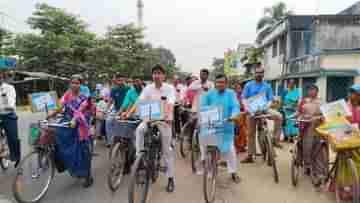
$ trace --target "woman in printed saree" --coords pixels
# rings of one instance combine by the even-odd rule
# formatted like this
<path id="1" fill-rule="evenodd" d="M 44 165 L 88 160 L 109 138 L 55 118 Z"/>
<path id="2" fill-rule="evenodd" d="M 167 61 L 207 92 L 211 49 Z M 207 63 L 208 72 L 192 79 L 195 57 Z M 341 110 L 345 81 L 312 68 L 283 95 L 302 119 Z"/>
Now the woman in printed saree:
<path id="1" fill-rule="evenodd" d="M 284 133 L 284 139 L 285 141 L 290 140 L 288 141 L 293 142 L 293 138 L 299 134 L 298 128 L 295 125 L 294 121 L 293 121 L 289 119 L 286 119 L 290 117 L 296 112 L 298 104 L 300 97 L 300 90 L 295 86 L 295 82 L 294 80 L 290 80 L 289 79 L 286 93 L 283 99 L 283 110 L 285 114 L 286 122 Z"/>
<path id="2" fill-rule="evenodd" d="M 80 78 L 75 76 L 71 78 L 71 87 L 63 96 L 60 101 L 60 107 L 57 111 L 50 114 L 48 118 L 53 118 L 56 114 L 61 113 L 64 115 L 64 120 L 71 121 L 71 128 L 56 128 L 56 155 L 57 159 L 62 161 L 65 168 L 70 174 L 72 176 L 80 178 L 85 178 L 84 187 L 90 187 L 93 183 L 93 179 L 91 173 L 91 158 L 92 160 L 91 149 L 90 124 L 90 117 L 94 114 L 90 97 L 88 98 L 80 93 Z"/>

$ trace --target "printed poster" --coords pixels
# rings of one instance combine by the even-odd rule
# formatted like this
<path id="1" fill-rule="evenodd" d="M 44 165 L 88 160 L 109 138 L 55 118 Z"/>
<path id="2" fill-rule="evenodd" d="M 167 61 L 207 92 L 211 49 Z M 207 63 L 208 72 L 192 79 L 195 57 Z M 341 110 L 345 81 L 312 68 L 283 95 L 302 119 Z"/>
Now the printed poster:
<path id="1" fill-rule="evenodd" d="M 326 120 L 329 120 L 336 117 L 342 117 L 351 116 L 351 112 L 347 104 L 344 99 L 342 99 L 337 101 L 325 104 L 320 107 L 321 111 L 324 116 Z"/>
<path id="2" fill-rule="evenodd" d="M 56 92 L 52 91 L 50 92 L 44 92 L 34 93 L 29 96 L 31 101 L 32 112 L 45 112 L 47 107 L 47 110 L 55 110 L 57 106 L 57 96 Z"/>
<path id="3" fill-rule="evenodd" d="M 267 109 L 267 101 L 265 93 L 261 93 L 259 94 L 244 100 L 244 105 L 248 112 L 253 115 L 254 114 L 258 111 L 265 110 Z"/>

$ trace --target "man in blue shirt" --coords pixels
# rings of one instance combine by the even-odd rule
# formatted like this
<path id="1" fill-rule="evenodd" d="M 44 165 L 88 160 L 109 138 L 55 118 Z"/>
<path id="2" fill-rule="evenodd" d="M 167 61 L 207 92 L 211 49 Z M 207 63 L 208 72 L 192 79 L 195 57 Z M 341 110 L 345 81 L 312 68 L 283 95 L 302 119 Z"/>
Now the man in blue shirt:
<path id="1" fill-rule="evenodd" d="M 201 106 L 219 106 L 223 108 L 223 118 L 226 119 L 238 116 L 240 113 L 240 106 L 236 96 L 236 93 L 232 90 L 227 88 L 228 82 L 227 78 L 224 74 L 220 74 L 216 76 L 216 80 L 215 89 L 211 89 L 201 100 Z M 220 136 L 222 136 L 222 143 L 218 146 L 220 151 L 227 161 L 228 171 L 232 179 L 235 183 L 239 183 L 240 179 L 237 173 L 237 162 L 235 149 L 234 144 L 234 124 L 229 122 L 225 122 L 224 127 L 224 133 Z M 201 146 L 201 158 L 204 164 L 206 159 L 206 155 L 204 147 L 205 146 Z"/>
<path id="2" fill-rule="evenodd" d="M 242 96 L 242 99 L 246 99 L 260 94 L 264 94 L 266 99 L 267 105 L 267 113 L 271 115 L 270 119 L 274 121 L 274 133 L 276 142 L 273 146 L 281 148 L 281 145 L 279 144 L 281 133 L 282 115 L 278 112 L 269 108 L 273 100 L 273 92 L 271 87 L 268 83 L 263 80 L 264 76 L 264 69 L 261 67 L 257 67 L 255 71 L 255 79 L 247 83 L 244 88 Z M 253 163 L 254 161 L 253 157 L 256 153 L 256 123 L 252 116 L 249 116 L 249 122 L 248 147 L 248 157 L 243 160 L 242 163 Z"/>

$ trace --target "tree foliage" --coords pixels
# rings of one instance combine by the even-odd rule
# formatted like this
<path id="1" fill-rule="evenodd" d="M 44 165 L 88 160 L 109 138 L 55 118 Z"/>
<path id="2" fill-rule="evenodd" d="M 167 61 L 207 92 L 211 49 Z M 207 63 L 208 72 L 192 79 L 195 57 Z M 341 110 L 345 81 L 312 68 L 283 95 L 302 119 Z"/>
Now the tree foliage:
<path id="1" fill-rule="evenodd" d="M 288 10 L 286 4 L 283 2 L 279 2 L 270 7 L 265 7 L 264 10 L 264 16 L 258 21 L 257 26 L 257 30 L 259 30 L 266 26 L 267 25 L 272 25 L 279 21 L 286 16 L 291 14 L 294 13 L 290 10 Z"/>
<path id="2" fill-rule="evenodd" d="M 132 24 L 119 25 L 109 26 L 104 37 L 100 37 L 93 33 L 87 30 L 87 24 L 77 16 L 67 12 L 65 10 L 53 7 L 46 4 L 37 4 L 36 9 L 33 14 L 27 21 L 31 28 L 37 31 L 36 34 L 32 33 L 18 34 L 13 37 L 10 41 L 12 46 L 7 46 L 6 53 L 19 55 L 20 59 L 21 68 L 30 71 L 39 71 L 67 77 L 73 74 L 81 73 L 88 76 L 91 81 L 112 77 L 113 74 L 119 72 L 130 77 L 150 78 L 151 74 L 151 67 L 157 63 L 163 63 L 171 74 L 177 71 L 175 55 L 168 49 L 161 47 L 155 48 L 149 43 L 144 42 L 143 30 Z"/>

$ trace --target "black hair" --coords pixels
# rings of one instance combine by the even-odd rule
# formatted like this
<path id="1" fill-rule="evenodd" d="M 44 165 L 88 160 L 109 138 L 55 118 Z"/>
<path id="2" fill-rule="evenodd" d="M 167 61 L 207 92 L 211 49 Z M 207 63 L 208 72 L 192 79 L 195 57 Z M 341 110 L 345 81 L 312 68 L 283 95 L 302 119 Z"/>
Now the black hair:
<path id="1" fill-rule="evenodd" d="M 207 69 L 202 69 L 201 68 L 200 73 L 207 73 L 205 74 L 209 75 L 209 70 Z"/>
<path id="2" fill-rule="evenodd" d="M 161 71 L 164 75 L 165 73 L 165 69 L 163 65 L 161 64 L 155 64 L 157 65 L 153 66 L 152 71 L 153 74 L 155 71 Z"/>
<path id="3" fill-rule="evenodd" d="M 187 81 L 192 80 L 192 77 L 190 76 L 188 76 L 184 79 Z"/>
<path id="4" fill-rule="evenodd" d="M 220 79 L 225 78 L 225 80 L 227 80 L 227 76 L 225 74 L 219 73 L 221 74 L 217 74 L 215 78 L 216 80 Z"/>
<path id="5" fill-rule="evenodd" d="M 315 85 L 315 84 L 311 84 L 307 86 L 308 91 L 310 89 L 316 89 L 318 93 L 319 89 L 318 86 Z"/>

